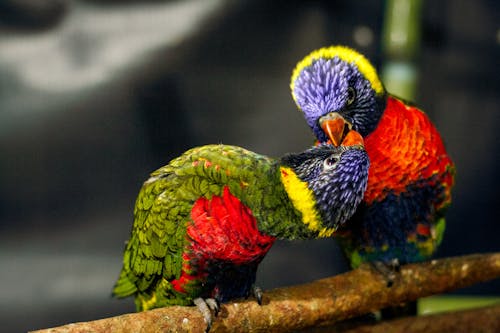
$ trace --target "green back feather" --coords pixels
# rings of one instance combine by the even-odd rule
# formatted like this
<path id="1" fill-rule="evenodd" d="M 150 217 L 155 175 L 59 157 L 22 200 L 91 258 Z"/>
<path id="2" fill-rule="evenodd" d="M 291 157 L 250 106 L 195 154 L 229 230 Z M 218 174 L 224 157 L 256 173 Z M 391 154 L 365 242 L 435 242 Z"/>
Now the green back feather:
<path id="1" fill-rule="evenodd" d="M 281 183 L 276 160 L 260 155 L 238 147 L 223 145 L 209 145 L 191 149 L 165 166 L 153 172 L 141 189 L 136 202 L 134 212 L 134 222 L 131 237 L 125 249 L 122 270 L 113 292 L 116 297 L 124 297 L 136 294 L 136 303 L 139 310 L 145 309 L 161 300 L 161 304 L 190 304 L 191 296 L 178 293 L 172 288 L 168 281 L 179 278 L 182 267 L 182 255 L 187 246 L 186 229 L 189 222 L 192 205 L 200 197 L 210 198 L 214 195 L 221 195 L 224 186 L 228 186 L 231 192 L 251 209 L 259 224 L 259 228 L 262 232 L 286 238 L 305 238 L 310 232 L 300 221 L 300 215 L 292 206 Z M 202 286 L 194 284 L 191 291 L 192 295 L 196 294 Z"/>

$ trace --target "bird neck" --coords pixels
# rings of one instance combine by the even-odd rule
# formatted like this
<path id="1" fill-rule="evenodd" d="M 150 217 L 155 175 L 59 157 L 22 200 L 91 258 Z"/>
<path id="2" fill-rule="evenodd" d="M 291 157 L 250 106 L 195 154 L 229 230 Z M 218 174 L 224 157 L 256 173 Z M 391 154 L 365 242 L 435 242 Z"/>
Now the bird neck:
<path id="1" fill-rule="evenodd" d="M 305 208 L 297 205 L 298 196 L 291 198 L 288 191 L 304 191 L 289 185 L 287 181 L 283 182 L 283 178 L 293 177 L 294 172 L 276 162 L 269 170 L 267 175 L 260 175 L 260 179 L 256 183 L 262 186 L 250 186 L 243 191 L 244 201 L 246 201 L 257 221 L 259 231 L 274 237 L 287 240 L 316 238 L 319 232 L 312 229 L 309 225 L 304 222 L 304 216 L 307 216 L 308 212 Z M 283 176 L 284 171 L 289 176 Z M 266 182 L 261 181 L 265 178 Z"/>
<path id="2" fill-rule="evenodd" d="M 293 170 L 290 167 L 280 166 L 280 175 L 281 181 L 290 200 L 295 209 L 300 212 L 302 222 L 310 232 L 317 234 L 317 237 L 330 237 L 336 229 L 323 227 L 323 225 L 313 190 L 310 189 L 307 182 L 301 180 Z"/>

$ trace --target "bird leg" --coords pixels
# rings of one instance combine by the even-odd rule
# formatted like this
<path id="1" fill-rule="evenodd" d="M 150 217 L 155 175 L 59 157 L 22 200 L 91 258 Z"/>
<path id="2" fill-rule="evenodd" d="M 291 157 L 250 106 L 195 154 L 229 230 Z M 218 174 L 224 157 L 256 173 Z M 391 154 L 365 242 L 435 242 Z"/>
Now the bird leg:
<path id="1" fill-rule="evenodd" d="M 394 257 L 394 259 L 387 261 L 374 261 L 370 262 L 371 266 L 375 268 L 378 272 L 382 274 L 386 280 L 387 287 L 391 287 L 394 283 L 398 274 L 399 274 L 401 265 L 398 259 Z M 417 314 L 417 301 L 412 301 L 414 302 L 409 302 L 388 307 L 380 310 L 380 315 L 382 319 L 393 319 L 405 316 L 413 316 Z"/>
<path id="2" fill-rule="evenodd" d="M 374 261 L 370 262 L 371 266 L 381 274 L 383 275 L 386 280 L 387 284 L 387 287 L 391 287 L 396 279 L 396 275 L 400 272 L 400 266 L 401 266 L 398 259 L 394 257 L 394 259 L 387 261 Z"/>
<path id="3" fill-rule="evenodd" d="M 253 285 L 252 288 L 252 293 L 253 295 L 256 299 L 259 305 L 262 305 L 262 300 L 263 292 L 261 288 L 259 286 Z"/>
<path id="4" fill-rule="evenodd" d="M 205 330 L 205 333 L 209 332 L 213 323 L 213 318 L 217 316 L 220 308 L 218 303 L 216 299 L 212 298 L 202 299 L 204 298 L 197 298 L 193 300 L 194 303 L 202 314 L 205 322 L 206 322 L 207 326 Z M 212 312 L 210 311 L 214 311 L 214 316 L 212 316 Z"/>
<path id="5" fill-rule="evenodd" d="M 219 301 L 215 298 L 206 298 L 205 301 L 209 308 L 214 312 L 214 316 L 217 317 L 219 313 L 220 309 L 220 305 Z"/>

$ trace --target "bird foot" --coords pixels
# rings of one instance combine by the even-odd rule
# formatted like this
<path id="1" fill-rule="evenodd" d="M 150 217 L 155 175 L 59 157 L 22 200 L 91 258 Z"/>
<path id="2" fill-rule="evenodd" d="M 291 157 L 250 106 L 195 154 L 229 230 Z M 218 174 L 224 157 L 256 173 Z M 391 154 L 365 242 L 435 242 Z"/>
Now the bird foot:
<path id="1" fill-rule="evenodd" d="M 220 306 L 217 300 L 213 298 L 209 298 L 205 299 L 201 298 L 197 298 L 193 300 L 194 303 L 202 314 L 205 322 L 206 322 L 207 326 L 205 330 L 205 333 L 209 332 L 212 326 L 214 317 L 217 317 L 220 309 Z M 212 310 L 215 313 L 212 317 Z"/>
<path id="2" fill-rule="evenodd" d="M 255 285 L 253 285 L 252 288 L 252 293 L 253 295 L 256 299 L 259 305 L 262 305 L 262 300 L 263 292 L 261 288 Z"/>
<path id="3" fill-rule="evenodd" d="M 397 275 L 400 271 L 400 263 L 398 259 L 394 257 L 394 259 L 387 261 L 374 261 L 370 262 L 373 268 L 383 275 L 386 280 L 387 284 L 387 287 L 391 287 L 393 285 Z"/>

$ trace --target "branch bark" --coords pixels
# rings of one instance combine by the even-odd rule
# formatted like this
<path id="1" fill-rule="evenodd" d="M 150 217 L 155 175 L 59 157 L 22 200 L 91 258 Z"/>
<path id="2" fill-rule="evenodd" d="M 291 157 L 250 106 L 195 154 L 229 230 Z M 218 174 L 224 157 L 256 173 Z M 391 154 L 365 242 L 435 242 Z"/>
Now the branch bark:
<path id="1" fill-rule="evenodd" d="M 253 300 L 231 302 L 224 304 L 210 332 L 278 332 L 295 331 L 319 325 L 330 325 L 336 322 L 368 313 L 388 306 L 416 300 L 422 297 L 449 291 L 500 277 L 500 252 L 490 254 L 478 254 L 442 259 L 416 264 L 403 265 L 392 286 L 388 288 L 386 278 L 367 264 L 355 270 L 336 276 L 301 285 L 271 290 L 264 293 L 263 305 L 261 307 Z M 37 331 L 35 333 L 123 332 L 203 332 L 206 326 L 197 308 L 172 306 L 139 313 L 133 313 L 95 321 L 78 323 Z"/>
<path id="2" fill-rule="evenodd" d="M 398 333 L 402 332 L 421 333 L 440 333 L 444 332 L 465 333 L 477 332 L 486 333 L 495 333 L 500 332 L 500 305 L 495 305 L 486 307 L 430 315 L 414 316 L 391 320 L 369 325 L 358 325 L 346 328 L 339 328 L 339 325 L 315 329 L 307 332 L 309 333 Z"/>

